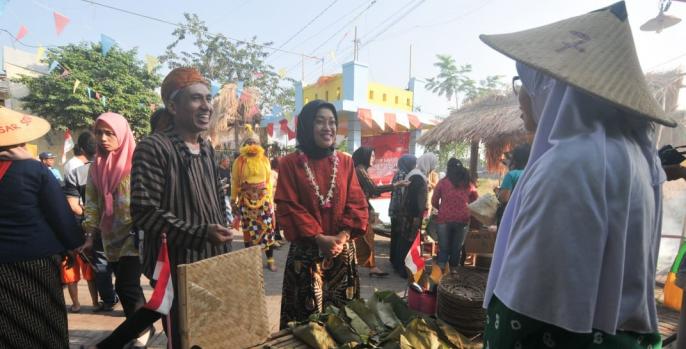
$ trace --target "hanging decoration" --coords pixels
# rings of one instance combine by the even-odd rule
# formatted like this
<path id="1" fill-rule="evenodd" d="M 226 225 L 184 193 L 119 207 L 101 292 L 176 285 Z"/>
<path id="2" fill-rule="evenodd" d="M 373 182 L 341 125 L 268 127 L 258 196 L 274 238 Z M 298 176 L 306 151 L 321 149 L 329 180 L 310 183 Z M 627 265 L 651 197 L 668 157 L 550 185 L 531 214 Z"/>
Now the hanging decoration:
<path id="1" fill-rule="evenodd" d="M 49 74 L 55 69 L 59 66 L 60 66 L 58 62 L 54 60 L 50 63 L 50 64 L 49 68 L 48 73 Z"/>
<path id="2" fill-rule="evenodd" d="M 65 27 L 69 24 L 70 20 L 69 18 L 57 12 L 53 12 L 54 19 L 55 25 L 55 29 L 58 36 L 61 34 Z"/>
<path id="3" fill-rule="evenodd" d="M 10 0 L 0 0 L 0 15 L 1 17 L 4 13 L 5 8 L 9 1 Z"/>
<path id="4" fill-rule="evenodd" d="M 18 32 L 16 36 L 16 40 L 19 41 L 23 39 L 28 33 L 28 30 L 26 26 L 22 25 L 21 25 Z"/>
<path id="5" fill-rule="evenodd" d="M 40 64 L 41 61 L 45 53 L 45 48 L 41 45 L 37 48 L 35 59 L 36 64 Z"/>
<path id="6" fill-rule="evenodd" d="M 282 68 L 278 70 L 278 74 L 281 79 L 285 78 L 287 74 L 287 70 L 286 68 Z"/>
<path id="7" fill-rule="evenodd" d="M 221 86 L 218 82 L 212 81 L 211 80 L 210 85 L 211 94 L 213 97 L 215 96 L 219 93 Z"/>
<path id="8" fill-rule="evenodd" d="M 107 54 L 111 49 L 115 43 L 115 40 L 103 34 L 101 34 L 101 50 L 102 54 L 106 56 Z"/>
<path id="9" fill-rule="evenodd" d="M 152 74 L 155 68 L 159 65 L 159 61 L 157 57 L 151 55 L 145 55 L 146 67 L 149 74 Z"/>
<path id="10" fill-rule="evenodd" d="M 73 93 L 75 93 L 77 89 L 80 84 L 80 82 L 78 79 L 74 81 L 73 90 L 72 94 Z"/>
<path id="11" fill-rule="evenodd" d="M 92 91 L 90 87 L 86 87 L 87 93 L 89 100 L 91 97 L 91 93 Z"/>
<path id="12" fill-rule="evenodd" d="M 244 86 L 244 81 L 238 81 L 236 87 L 236 97 L 239 98 L 240 98 L 243 92 Z"/>

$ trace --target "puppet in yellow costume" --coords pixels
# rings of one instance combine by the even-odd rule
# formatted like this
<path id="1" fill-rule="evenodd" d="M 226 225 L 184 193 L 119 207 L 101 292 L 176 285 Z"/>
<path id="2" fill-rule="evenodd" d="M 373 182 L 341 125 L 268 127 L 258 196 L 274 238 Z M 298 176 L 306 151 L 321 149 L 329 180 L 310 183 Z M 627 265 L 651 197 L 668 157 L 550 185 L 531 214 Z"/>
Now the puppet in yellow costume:
<path id="1" fill-rule="evenodd" d="M 267 266 L 272 271 L 277 271 L 273 257 L 274 229 L 274 217 L 270 162 L 264 153 L 264 149 L 260 145 L 260 141 L 258 135 L 254 133 L 250 125 L 246 125 L 246 136 L 241 147 L 239 156 L 234 162 L 232 169 L 231 201 L 239 217 L 244 234 L 245 243 L 246 247 L 262 245 L 267 257 Z"/>

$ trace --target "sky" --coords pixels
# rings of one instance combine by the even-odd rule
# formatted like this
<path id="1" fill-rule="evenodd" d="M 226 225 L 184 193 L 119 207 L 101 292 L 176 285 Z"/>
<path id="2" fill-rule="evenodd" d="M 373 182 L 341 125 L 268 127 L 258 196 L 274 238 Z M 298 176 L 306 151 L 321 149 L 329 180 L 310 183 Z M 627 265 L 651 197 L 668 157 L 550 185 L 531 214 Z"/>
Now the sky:
<path id="1" fill-rule="evenodd" d="M 412 46 L 411 75 L 421 78 L 433 77 L 438 71 L 433 65 L 437 54 L 450 54 L 461 64 L 471 64 L 473 68 L 472 79 L 479 80 L 491 75 L 504 75 L 507 82 L 515 73 L 514 62 L 486 46 L 478 39 L 478 35 L 512 32 L 546 24 L 610 5 L 614 1 L 596 0 L 517 0 L 377 0 L 372 4 L 372 0 L 197 0 L 191 1 L 161 0 L 94 0 L 101 3 L 173 22 L 183 22 L 183 13 L 195 13 L 205 21 L 211 32 L 220 33 L 235 39 L 248 39 L 254 36 L 261 42 L 269 42 L 295 54 L 274 52 L 267 61 L 277 69 L 286 68 L 289 76 L 300 81 L 302 74 L 301 54 L 324 58 L 323 74 L 341 73 L 341 64 L 352 60 L 354 31 L 356 26 L 360 45 L 358 60 L 369 66 L 370 80 L 399 87 L 407 87 L 410 70 L 410 46 Z M 138 48 L 141 61 L 145 55 L 161 55 L 172 40 L 173 26 L 94 5 L 82 0 L 10 0 L 0 18 L 0 27 L 16 34 L 22 24 L 28 28 L 28 33 L 22 41 L 30 45 L 60 45 L 83 41 L 99 41 L 101 33 L 113 38 L 124 49 Z M 644 71 L 671 69 L 686 61 L 686 23 L 681 23 L 658 34 L 639 30 L 640 25 L 658 14 L 659 1 L 653 0 L 627 0 L 627 6 L 639 57 Z M 441 97 L 435 96 L 423 106 L 423 111 L 438 115 L 446 115 L 450 102 Z M 314 82 L 322 73 L 322 64 L 318 60 L 306 59 L 304 67 L 305 85 Z M 55 33 L 53 11 L 68 17 L 70 22 L 59 36 Z M 667 14 L 686 19 L 686 2 L 674 1 Z M 0 33 L 0 44 L 30 51 L 36 50 L 16 42 L 7 33 Z"/>

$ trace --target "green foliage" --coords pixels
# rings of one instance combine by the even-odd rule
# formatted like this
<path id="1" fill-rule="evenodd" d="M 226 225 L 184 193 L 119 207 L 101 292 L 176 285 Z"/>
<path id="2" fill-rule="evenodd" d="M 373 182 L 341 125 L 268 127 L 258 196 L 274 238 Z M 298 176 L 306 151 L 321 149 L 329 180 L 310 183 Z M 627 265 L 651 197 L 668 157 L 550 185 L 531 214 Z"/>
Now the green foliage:
<path id="1" fill-rule="evenodd" d="M 438 61 L 433 65 L 439 69 L 439 74 L 434 77 L 428 78 L 426 86 L 429 90 L 441 96 L 445 96 L 449 100 L 454 99 L 455 105 L 454 110 L 459 108 L 460 94 L 467 102 L 472 100 L 495 91 L 501 91 L 507 88 L 507 84 L 502 81 L 503 76 L 489 76 L 477 83 L 477 82 L 467 75 L 472 72 L 472 66 L 469 64 L 458 66 L 454 58 L 450 55 L 438 54 L 437 57 Z"/>
<path id="2" fill-rule="evenodd" d="M 455 106 L 459 108 L 459 94 L 464 93 L 474 88 L 475 82 L 466 75 L 472 71 L 472 66 L 468 64 L 466 65 L 457 66 L 455 59 L 451 55 L 437 54 L 438 61 L 433 65 L 439 68 L 439 73 L 436 77 L 428 78 L 426 86 L 428 89 L 440 96 L 445 96 L 448 100 L 455 99 Z"/>
<path id="3" fill-rule="evenodd" d="M 97 116 L 108 111 L 116 112 L 127 118 L 136 136 L 140 137 L 149 131 L 150 104 L 159 102 L 159 98 L 154 90 L 160 82 L 157 76 L 148 73 L 144 63 L 136 59 L 136 50 L 123 51 L 115 46 L 108 53 L 106 57 L 102 55 L 99 43 L 80 43 L 49 49 L 43 63 L 57 61 L 62 65 L 49 74 L 37 77 L 22 76 L 13 81 L 26 85 L 30 93 L 22 99 L 25 108 L 38 116 L 46 118 L 56 130 L 89 128 Z M 86 86 L 106 97 L 104 104 L 102 99 L 89 98 L 86 91 Z M 76 92 L 72 92 L 76 80 L 81 81 Z M 68 75 L 62 76 L 65 68 L 69 71 Z"/>
<path id="4" fill-rule="evenodd" d="M 270 108 L 274 105 L 281 105 L 284 111 L 292 112 L 294 108 L 294 90 L 291 79 L 281 79 L 273 67 L 265 62 L 270 53 L 262 46 L 269 46 L 273 43 L 258 44 L 256 36 L 247 41 L 234 42 L 222 34 L 211 34 L 205 23 L 195 14 L 184 13 L 186 23 L 173 31 L 174 41 L 167 48 L 164 54 L 158 58 L 163 63 L 167 63 L 170 68 L 185 66 L 195 67 L 206 77 L 222 84 L 240 81 L 244 81 L 244 87 L 253 87 L 259 89 L 262 97 L 260 103 L 261 109 Z M 179 45 L 187 41 L 194 46 L 192 51 L 180 50 Z M 284 82 L 283 87 L 279 82 Z"/>
<path id="5" fill-rule="evenodd" d="M 451 143 L 449 144 L 443 144 L 437 145 L 427 146 L 426 150 L 435 153 L 438 157 L 439 160 L 437 168 L 437 172 L 446 172 L 447 163 L 450 158 L 454 157 L 462 161 L 465 167 L 469 167 L 469 159 L 470 143 Z"/>

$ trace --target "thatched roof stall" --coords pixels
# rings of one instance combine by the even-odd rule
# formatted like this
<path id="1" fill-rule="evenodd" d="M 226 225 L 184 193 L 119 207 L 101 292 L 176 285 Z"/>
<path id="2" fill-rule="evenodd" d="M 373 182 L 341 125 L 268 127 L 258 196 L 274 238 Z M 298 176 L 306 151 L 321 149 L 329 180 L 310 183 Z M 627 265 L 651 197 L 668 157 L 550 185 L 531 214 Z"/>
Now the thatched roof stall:
<path id="1" fill-rule="evenodd" d="M 258 105 L 260 96 L 259 90 L 253 88 L 247 87 L 243 90 L 239 98 L 236 93 L 237 85 L 232 83 L 223 85 L 218 95 L 213 100 L 214 116 L 210 128 L 210 136 L 216 145 L 231 145 L 233 149 L 237 149 L 241 139 L 244 138 L 239 134 L 243 132 L 243 125 L 248 124 L 254 125 L 258 124 L 261 116 Z"/>
<path id="2" fill-rule="evenodd" d="M 521 113 L 516 95 L 491 94 L 483 97 L 465 105 L 453 113 L 434 128 L 424 133 L 417 141 L 422 145 L 435 145 L 443 143 L 467 142 L 473 144 L 481 142 L 485 144 L 486 149 L 487 171 L 492 172 L 502 172 L 506 170 L 500 161 L 503 154 L 516 145 L 530 140 L 520 117 Z M 475 163 L 476 158 L 471 161 Z"/>

